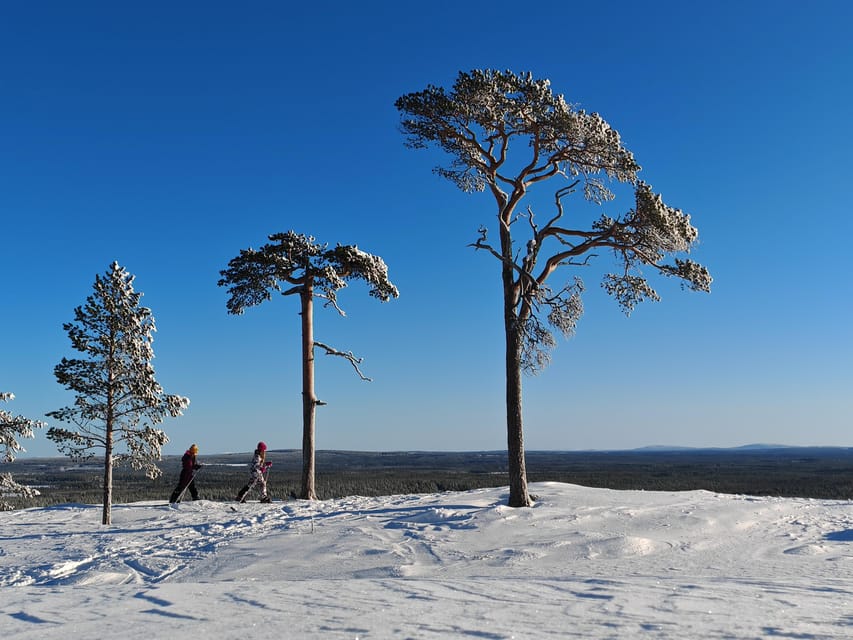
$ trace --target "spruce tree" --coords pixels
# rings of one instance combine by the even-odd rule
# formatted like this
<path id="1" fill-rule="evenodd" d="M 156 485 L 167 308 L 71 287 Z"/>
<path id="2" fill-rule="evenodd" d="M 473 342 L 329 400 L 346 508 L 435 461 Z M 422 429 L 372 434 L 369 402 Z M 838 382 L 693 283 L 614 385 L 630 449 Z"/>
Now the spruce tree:
<path id="1" fill-rule="evenodd" d="M 84 354 L 85 358 L 73 359 L 63 358 L 54 371 L 58 382 L 76 394 L 74 404 L 46 414 L 51 417 L 74 426 L 70 429 L 52 427 L 47 434 L 61 452 L 76 460 L 91 459 L 99 448 L 104 451 L 103 524 L 111 523 L 112 475 L 113 467 L 125 463 L 142 470 L 153 480 L 162 473 L 155 463 L 161 459 L 162 446 L 169 441 L 165 432 L 157 427 L 167 416 L 178 417 L 189 404 L 188 398 L 166 394 L 154 378 L 152 341 L 156 326 L 150 309 L 138 305 L 142 294 L 133 289 L 134 277 L 115 261 L 105 275 L 96 275 L 93 294 L 88 297 L 85 304 L 74 310 L 74 321 L 63 325 L 74 349 Z"/>

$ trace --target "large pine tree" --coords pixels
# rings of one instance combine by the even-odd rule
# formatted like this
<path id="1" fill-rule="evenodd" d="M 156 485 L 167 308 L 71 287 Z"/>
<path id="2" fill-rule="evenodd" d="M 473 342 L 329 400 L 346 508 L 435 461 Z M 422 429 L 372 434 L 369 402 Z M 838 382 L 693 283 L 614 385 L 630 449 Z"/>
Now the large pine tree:
<path id="1" fill-rule="evenodd" d="M 552 91 L 548 80 L 509 71 L 477 70 L 459 74 L 451 90 L 430 85 L 423 91 L 404 95 L 396 101 L 408 147 L 419 149 L 433 146 L 450 155 L 450 163 L 434 170 L 465 192 L 487 192 L 492 196 L 496 221 L 491 239 L 484 225 L 472 247 L 490 254 L 498 260 L 502 286 L 505 339 L 507 435 L 510 492 L 509 506 L 529 506 L 523 439 L 521 372 L 535 373 L 548 364 L 550 349 L 556 345 L 551 329 L 571 336 L 582 311 L 580 278 L 554 283 L 558 269 L 590 265 L 600 253 L 612 256 L 616 268 L 603 276 L 602 286 L 628 314 L 640 301 L 660 299 L 646 274 L 655 273 L 680 279 L 685 287 L 697 291 L 710 291 L 711 277 L 706 267 L 680 255 L 687 254 L 697 241 L 699 233 L 685 213 L 664 203 L 649 185 L 637 178 L 640 167 L 615 130 L 600 115 L 579 110 Z M 611 183 L 627 184 L 635 191 L 631 208 L 613 211 Z M 587 207 L 564 208 L 564 202 L 577 192 L 600 209 L 586 218 Z M 533 199 L 531 194 L 545 191 L 550 197 Z"/>
<path id="2" fill-rule="evenodd" d="M 155 462 L 161 459 L 162 446 L 169 441 L 164 431 L 155 427 L 168 416 L 177 417 L 189 404 L 188 398 L 166 394 L 154 378 L 152 341 L 155 325 L 150 309 L 138 305 L 142 294 L 133 290 L 134 277 L 115 261 L 105 275 L 96 275 L 93 294 L 87 298 L 85 305 L 76 308 L 74 321 L 63 325 L 74 348 L 86 357 L 78 359 L 64 359 L 54 368 L 57 381 L 76 394 L 74 404 L 46 414 L 63 422 L 73 424 L 73 429 L 51 428 L 46 435 L 57 444 L 60 451 L 76 460 L 93 458 L 95 448 L 104 450 L 103 524 L 111 524 L 112 474 L 114 465 L 128 463 L 135 469 L 144 469 L 149 478 L 159 477 L 160 471 Z"/>

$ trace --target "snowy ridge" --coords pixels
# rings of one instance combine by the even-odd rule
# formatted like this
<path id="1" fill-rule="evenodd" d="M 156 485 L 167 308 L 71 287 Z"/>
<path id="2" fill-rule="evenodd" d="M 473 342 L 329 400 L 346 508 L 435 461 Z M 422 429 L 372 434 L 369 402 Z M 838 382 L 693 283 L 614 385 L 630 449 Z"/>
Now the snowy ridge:
<path id="1" fill-rule="evenodd" d="M 4 595 L 0 623 L 4 638 L 64 638 L 72 630 L 81 637 L 168 637 L 184 625 L 210 637 L 299 638 L 534 638 L 560 637 L 751 638 L 761 637 L 846 638 L 853 635 L 853 510 L 848 502 L 721 495 L 703 491 L 673 492 L 612 491 L 555 483 L 532 484 L 540 499 L 530 510 L 505 507 L 506 489 L 482 489 L 469 492 L 238 505 L 205 501 L 178 504 L 140 503 L 114 506 L 112 526 L 101 526 L 99 506 L 75 505 L 0 513 L 0 586 Z"/>

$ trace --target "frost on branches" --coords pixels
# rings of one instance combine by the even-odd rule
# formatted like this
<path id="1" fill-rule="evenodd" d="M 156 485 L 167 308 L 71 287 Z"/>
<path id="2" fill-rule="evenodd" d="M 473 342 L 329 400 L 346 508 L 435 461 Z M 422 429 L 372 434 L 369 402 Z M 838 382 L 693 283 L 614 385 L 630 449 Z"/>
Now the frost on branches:
<path id="1" fill-rule="evenodd" d="M 161 459 L 162 446 L 169 441 L 165 432 L 157 427 L 165 418 L 179 416 L 190 403 L 186 397 L 165 394 L 154 378 L 152 342 L 156 324 L 149 308 L 138 306 L 142 294 L 133 290 L 134 277 L 115 261 L 105 275 L 96 275 L 93 294 L 88 297 L 85 304 L 74 311 L 74 321 L 63 325 L 74 348 L 85 356 L 78 359 L 63 358 L 54 371 L 58 382 L 76 394 L 74 404 L 46 414 L 73 427 L 69 428 L 50 428 L 47 434 L 61 452 L 76 460 L 92 459 L 97 449 L 104 450 L 104 524 L 109 524 L 113 465 L 125 464 L 143 470 L 150 479 L 159 476 L 161 472 L 155 463 Z"/>
<path id="2" fill-rule="evenodd" d="M 587 266 L 595 251 L 608 250 L 615 255 L 619 269 L 604 276 L 603 286 L 628 314 L 641 299 L 660 299 L 640 270 L 645 265 L 666 276 L 676 276 L 693 290 L 710 291 L 711 278 L 706 268 L 684 258 L 665 263 L 670 254 L 688 252 L 699 236 L 688 215 L 668 206 L 637 175 L 640 169 L 631 151 L 623 146 L 620 135 L 599 114 L 578 110 L 550 90 L 550 81 L 508 71 L 476 70 L 459 75 L 451 91 L 436 86 L 400 97 L 395 103 L 402 116 L 401 126 L 410 148 L 439 147 L 451 156 L 450 165 L 436 167 L 435 172 L 468 192 L 489 190 L 496 202 L 499 241 L 495 246 L 489 243 L 487 228 L 482 227 L 473 247 L 487 251 L 500 260 L 504 271 L 507 301 L 525 338 L 524 367 L 533 374 L 549 361 L 541 351 L 556 344 L 547 326 L 571 336 L 582 311 L 579 296 L 584 286 L 577 277 L 556 288 L 545 284 L 559 266 Z M 616 198 L 607 182 L 631 183 L 635 191 L 635 207 L 620 215 L 604 214 L 582 227 L 576 213 L 570 220 L 564 214 L 564 198 L 578 191 L 588 201 L 604 206 Z M 539 220 L 531 205 L 521 208 L 530 190 L 551 177 L 564 181 L 554 190 L 552 207 Z"/>
<path id="3" fill-rule="evenodd" d="M 246 307 L 254 306 L 270 299 L 273 291 L 286 295 L 297 294 L 306 284 L 310 284 L 315 296 L 326 300 L 326 305 L 332 306 L 343 315 L 343 311 L 338 307 L 336 293 L 354 279 L 361 279 L 371 286 L 369 294 L 384 302 L 399 296 L 398 291 L 388 278 L 388 270 L 382 258 L 364 252 L 353 245 L 338 245 L 332 249 L 316 242 L 314 237 L 288 232 L 269 235 L 270 242 L 257 250 L 251 249 L 241 250 L 239 255 L 229 262 L 228 269 L 221 271 L 222 277 L 218 285 L 228 287 L 229 298 L 227 302 L 228 311 L 233 314 L 242 314 Z"/>
<path id="4" fill-rule="evenodd" d="M 519 450 L 510 452 L 511 481 L 510 506 L 527 506 L 521 439 L 520 369 L 533 374 L 547 366 L 551 349 L 556 345 L 552 329 L 570 337 L 582 313 L 583 282 L 576 276 L 554 286 L 548 281 L 559 267 L 588 267 L 603 253 L 612 255 L 617 268 L 603 276 L 602 285 L 628 315 L 639 301 L 660 299 L 643 271 L 679 278 L 686 287 L 698 291 L 710 291 L 711 277 L 706 267 L 676 254 L 688 254 L 699 236 L 688 215 L 665 204 L 649 185 L 637 178 L 640 167 L 617 133 L 599 114 L 578 109 L 551 91 L 550 81 L 508 71 L 478 70 L 460 73 L 450 90 L 430 85 L 425 90 L 404 95 L 396 101 L 407 146 L 418 149 L 434 146 L 450 155 L 450 163 L 433 170 L 465 192 L 489 192 L 495 203 L 497 238 L 493 243 L 485 226 L 471 246 L 498 259 L 503 286 L 508 385 L 508 429 Z M 623 213 L 613 212 L 613 182 L 628 184 L 634 191 L 634 206 Z M 585 220 L 580 207 L 566 213 L 563 202 L 575 192 L 604 212 Z M 533 202 L 530 197 L 534 191 L 541 196 L 544 182 L 553 178 L 554 191 Z"/>
<path id="5" fill-rule="evenodd" d="M 46 426 L 43 422 L 32 420 L 20 415 L 15 415 L 4 409 L 0 409 L 0 443 L 2 462 L 12 462 L 15 458 L 16 453 L 25 451 L 18 441 L 19 438 L 34 438 L 33 429 Z M 38 495 L 38 491 L 15 482 L 10 473 L 2 473 L 0 477 L 0 511 L 12 510 L 12 506 L 3 500 L 4 496 L 17 495 L 25 499 Z M 0 401 L 8 402 L 14 399 L 14 394 L 7 392 L 0 392 Z"/>

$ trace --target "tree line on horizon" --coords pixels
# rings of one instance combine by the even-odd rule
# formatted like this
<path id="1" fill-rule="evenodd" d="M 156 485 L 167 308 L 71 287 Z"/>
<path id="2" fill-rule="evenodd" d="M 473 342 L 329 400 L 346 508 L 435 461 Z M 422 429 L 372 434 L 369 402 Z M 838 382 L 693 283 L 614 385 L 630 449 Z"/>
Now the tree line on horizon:
<path id="1" fill-rule="evenodd" d="M 535 375 L 547 366 L 556 343 L 552 330 L 571 337 L 583 312 L 582 295 L 585 285 L 580 276 L 554 282 L 564 267 L 588 267 L 601 251 L 611 254 L 615 267 L 603 277 L 602 286 L 627 315 L 643 300 L 661 300 L 642 270 L 679 279 L 689 290 L 709 292 L 712 279 L 706 267 L 680 255 L 689 253 L 699 237 L 687 214 L 664 203 L 661 196 L 637 176 L 642 169 L 617 132 L 598 114 L 580 110 L 552 91 L 548 79 L 489 69 L 460 72 L 450 90 L 435 86 L 401 96 L 395 101 L 406 146 L 413 149 L 438 148 L 451 159 L 433 171 L 467 193 L 488 192 L 494 201 L 495 229 L 482 225 L 469 246 L 496 259 L 502 284 L 505 353 L 508 504 L 513 507 L 530 506 L 523 436 L 522 374 Z M 95 449 L 104 450 L 103 523 L 109 525 L 113 466 L 125 463 L 154 479 L 160 472 L 155 464 L 168 437 L 158 426 L 166 417 L 180 416 L 190 399 L 165 393 L 154 378 L 152 340 L 154 317 L 131 286 L 135 277 L 114 261 L 105 275 L 96 275 L 93 294 L 74 313 L 74 321 L 63 325 L 74 348 L 86 357 L 61 360 L 54 372 L 58 382 L 76 394 L 74 404 L 46 414 L 72 428 L 51 427 L 46 434 L 66 456 L 76 459 L 93 458 Z M 237 315 L 272 298 L 273 293 L 300 298 L 303 420 L 301 498 L 316 499 L 315 472 L 316 407 L 323 405 L 314 392 L 314 348 L 348 360 L 362 380 L 361 358 L 313 339 L 313 303 L 317 298 L 343 315 L 336 296 L 352 279 L 365 281 L 370 295 L 384 302 L 399 296 L 383 260 L 352 245 L 329 246 L 292 231 L 271 234 L 261 249 L 244 249 L 221 271 L 218 285 L 228 288 L 227 312 Z M 0 414 L 0 444 L 5 444 L 7 461 L 20 447 L 15 438 L 32 437 L 32 429 L 46 425 L 4 412 Z M 616 196 L 612 184 L 625 184 L 633 190 L 633 205 L 623 212 L 606 211 Z M 565 208 L 570 197 L 576 194 L 601 212 L 585 221 Z M 547 184 L 556 184 L 549 197 L 534 198 Z"/>

